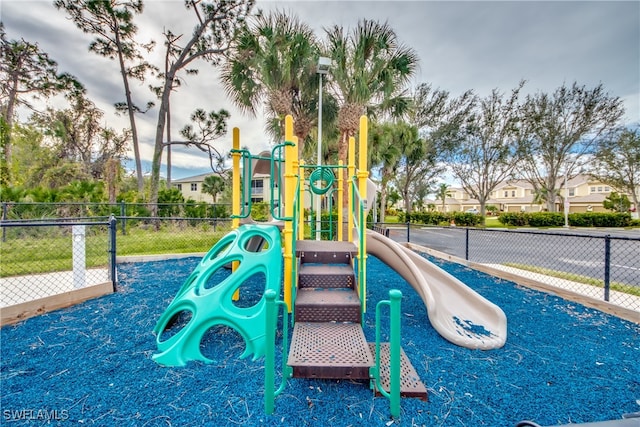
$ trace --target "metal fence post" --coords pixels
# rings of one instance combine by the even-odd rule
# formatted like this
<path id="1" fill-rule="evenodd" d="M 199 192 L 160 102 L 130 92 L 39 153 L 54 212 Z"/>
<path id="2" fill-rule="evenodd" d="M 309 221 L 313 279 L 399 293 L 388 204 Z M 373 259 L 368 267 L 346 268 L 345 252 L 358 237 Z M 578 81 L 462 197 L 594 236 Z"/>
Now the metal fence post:
<path id="1" fill-rule="evenodd" d="M 126 235 L 126 205 L 125 201 L 121 201 L 120 206 L 120 215 L 122 223 L 121 228 L 123 236 L 124 235 Z"/>
<path id="2" fill-rule="evenodd" d="M 469 228 L 467 227 L 465 231 L 466 231 L 465 236 L 465 260 L 469 261 Z"/>
<path id="3" fill-rule="evenodd" d="M 3 202 L 2 205 L 2 219 L 3 221 L 7 219 L 7 211 L 8 207 L 6 202 Z M 5 242 L 6 240 L 6 229 L 4 226 L 2 229 L 2 241 Z"/>
<path id="4" fill-rule="evenodd" d="M 407 227 L 407 242 L 410 242 L 410 222 L 408 219 L 406 223 Z"/>
<path id="5" fill-rule="evenodd" d="M 72 228 L 72 258 L 73 280 L 74 289 L 79 289 L 86 286 L 86 225 L 74 225 Z"/>
<path id="6" fill-rule="evenodd" d="M 116 235 L 117 221 L 114 215 L 111 215 L 109 221 L 109 275 L 112 282 L 114 292 L 118 291 L 117 290 L 117 281 L 116 258 Z"/>
<path id="7" fill-rule="evenodd" d="M 610 292 L 610 261 L 611 255 L 611 236 L 606 234 L 605 239 L 605 251 L 604 286 L 604 300 L 609 302 Z"/>

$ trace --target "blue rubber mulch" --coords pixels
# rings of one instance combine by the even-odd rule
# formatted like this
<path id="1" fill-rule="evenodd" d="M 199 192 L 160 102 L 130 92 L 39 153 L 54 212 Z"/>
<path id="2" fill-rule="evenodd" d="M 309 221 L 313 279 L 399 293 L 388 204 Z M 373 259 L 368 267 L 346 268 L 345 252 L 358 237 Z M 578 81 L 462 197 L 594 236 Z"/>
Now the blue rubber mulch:
<path id="1" fill-rule="evenodd" d="M 142 426 L 335 425 L 513 426 L 522 419 L 532 419 L 543 425 L 619 419 L 625 413 L 640 411 L 640 326 L 559 298 L 517 286 L 451 263 L 437 263 L 504 309 L 509 321 L 508 341 L 502 349 L 487 351 L 471 350 L 454 346 L 440 337 L 430 326 L 424 306 L 415 292 L 392 270 L 371 256 L 368 265 L 370 308 L 376 300 L 385 299 L 390 286 L 403 291 L 403 347 L 428 389 L 429 402 L 403 398 L 401 419 L 392 421 L 385 398 L 374 398 L 367 385 L 341 381 L 291 380 L 276 402 L 275 414 L 267 417 L 263 409 L 264 372 L 262 360 L 238 359 L 244 347 L 238 335 L 225 327 L 212 330 L 203 346 L 203 354 L 214 360 L 214 364 L 191 363 L 185 368 L 164 368 L 151 361 L 156 339 L 151 332 L 158 318 L 199 260 L 191 259 L 119 265 L 120 292 L 67 309 L 44 315 L 1 330 L 1 425 L 65 424 Z M 368 338 L 374 337 L 372 308 L 366 318 Z M 255 291 L 248 283 L 245 296 Z"/>

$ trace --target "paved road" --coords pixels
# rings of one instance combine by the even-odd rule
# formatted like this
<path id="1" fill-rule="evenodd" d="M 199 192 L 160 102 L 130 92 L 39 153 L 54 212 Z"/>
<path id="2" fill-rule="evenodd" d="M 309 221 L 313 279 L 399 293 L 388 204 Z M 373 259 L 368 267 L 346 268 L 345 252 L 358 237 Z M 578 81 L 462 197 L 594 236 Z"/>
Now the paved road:
<path id="1" fill-rule="evenodd" d="M 469 249 L 468 259 L 473 262 L 502 264 L 511 263 L 543 267 L 558 271 L 573 273 L 600 279 L 604 279 L 605 261 L 605 234 L 611 235 L 610 246 L 610 280 L 640 287 L 640 233 L 609 230 L 600 231 L 586 230 L 555 230 L 551 232 L 545 230 L 535 234 L 529 231 L 519 232 L 500 230 L 483 230 L 469 229 Z M 409 241 L 465 259 L 466 230 L 464 228 L 412 227 Z M 406 228 L 391 229 L 390 237 L 397 241 L 408 241 Z"/>

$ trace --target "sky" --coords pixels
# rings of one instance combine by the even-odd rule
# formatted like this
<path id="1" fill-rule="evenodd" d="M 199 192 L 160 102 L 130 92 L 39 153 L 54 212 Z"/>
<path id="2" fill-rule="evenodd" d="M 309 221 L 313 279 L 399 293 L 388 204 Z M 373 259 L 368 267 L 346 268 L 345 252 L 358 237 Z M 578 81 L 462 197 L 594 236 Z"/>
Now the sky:
<path id="1" fill-rule="evenodd" d="M 628 125 L 640 124 L 640 1 L 391 1 L 258 1 L 256 6 L 266 12 L 278 9 L 296 15 L 322 36 L 325 29 L 335 24 L 353 28 L 361 18 L 387 21 L 396 32 L 400 42 L 416 50 L 421 61 L 413 85 L 427 82 L 456 96 L 470 89 L 480 96 L 486 96 L 495 88 L 507 93 L 523 79 L 527 82 L 521 93 L 552 92 L 564 84 L 570 85 L 574 82 L 592 88 L 602 83 L 608 93 L 623 100 L 626 111 L 624 122 Z M 115 114 L 114 103 L 125 100 L 117 63 L 87 51 L 92 36 L 84 34 L 49 0 L 0 0 L 0 15 L 9 39 L 22 39 L 36 44 L 58 63 L 59 70 L 74 74 L 86 87 L 88 96 L 105 114 L 105 124 L 116 129 L 128 127 L 127 119 Z M 219 82 L 216 69 L 209 64 L 198 63 L 199 75 L 185 77 L 185 83 L 171 98 L 173 135 L 188 122 L 190 113 L 198 107 L 209 111 L 224 108 L 231 112 L 229 128 L 240 127 L 241 144 L 256 152 L 269 148 L 272 143 L 265 134 L 263 117 L 243 114 L 228 99 Z M 169 29 L 175 34 L 191 35 L 194 21 L 193 11 L 186 11 L 183 0 L 146 0 L 144 13 L 136 18 L 141 41 L 156 40 L 160 46 L 163 29 Z M 210 171 L 208 158 L 196 149 L 174 148 L 172 178 L 178 179 Z M 137 119 L 145 172 L 149 171 L 158 112 L 157 107 Z M 133 83 L 133 99 L 141 106 L 154 99 L 145 84 Z M 231 148 L 231 132 L 217 143 L 223 152 Z M 150 55 L 150 61 L 161 66 L 163 53 L 159 47 Z M 19 120 L 27 120 L 28 112 L 21 110 Z"/>

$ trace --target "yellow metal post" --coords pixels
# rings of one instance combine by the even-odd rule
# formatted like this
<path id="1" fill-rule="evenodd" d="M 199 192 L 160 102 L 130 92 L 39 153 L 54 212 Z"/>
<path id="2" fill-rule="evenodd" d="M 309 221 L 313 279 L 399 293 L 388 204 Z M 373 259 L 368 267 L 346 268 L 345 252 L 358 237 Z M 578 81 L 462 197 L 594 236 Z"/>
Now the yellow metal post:
<path id="1" fill-rule="evenodd" d="M 368 122 L 366 116 L 361 116 L 360 120 L 359 139 L 358 145 L 359 147 L 359 163 L 357 175 L 359 191 L 361 197 L 365 204 L 365 209 L 367 209 L 368 198 L 367 191 L 367 180 L 369 176 L 367 161 L 367 150 L 368 146 L 367 142 L 368 134 Z M 359 219 L 359 224 L 362 230 L 366 230 L 366 212 L 365 217 Z M 366 258 L 366 238 L 362 248 Z"/>
<path id="2" fill-rule="evenodd" d="M 238 229 L 240 222 L 239 216 L 240 214 L 241 181 L 240 163 L 241 153 L 237 152 L 240 148 L 240 128 L 234 127 L 232 131 L 232 143 L 234 152 L 232 152 L 232 168 L 233 166 L 232 179 L 232 229 Z M 239 290 L 236 290 L 231 299 L 237 301 L 239 298 Z M 238 261 L 234 261 L 232 264 L 232 271 L 235 271 L 239 265 Z"/>
<path id="3" fill-rule="evenodd" d="M 366 116 L 361 116 L 360 120 L 359 139 L 359 164 L 357 176 L 360 196 L 365 204 L 363 213 L 359 220 L 359 225 L 362 238 L 359 247 L 359 272 L 363 281 L 363 312 L 366 312 L 366 262 L 367 258 L 366 237 L 366 212 L 368 202 L 367 197 L 367 181 L 369 174 L 367 162 L 368 134 L 368 122 Z M 360 215 L 360 210 L 358 206 L 358 212 Z"/>
<path id="4" fill-rule="evenodd" d="M 293 221 L 287 220 L 284 225 L 284 239 L 285 245 L 283 257 L 284 259 L 284 300 L 290 313 L 292 306 L 292 284 L 293 252 Z M 293 217 L 293 206 L 295 195 L 295 185 L 296 177 L 294 169 L 294 160 L 297 164 L 297 144 L 285 146 L 285 217 L 289 218 Z M 285 142 L 294 142 L 293 125 L 293 119 L 291 115 L 285 116 Z"/>
<path id="5" fill-rule="evenodd" d="M 232 133 L 233 148 L 234 152 L 232 152 L 233 171 L 232 178 L 232 213 L 233 217 L 232 222 L 232 228 L 235 229 L 239 227 L 240 203 L 240 193 L 241 189 L 240 184 L 240 162 L 241 154 L 235 150 L 240 150 L 240 129 L 234 126 Z"/>
<path id="6" fill-rule="evenodd" d="M 343 207 L 343 196 L 344 188 L 343 190 L 344 177 L 343 179 L 344 173 L 342 166 L 343 166 L 343 162 L 341 159 L 338 164 L 339 168 L 338 169 L 338 219 L 337 223 L 338 225 L 338 230 L 337 241 L 343 241 L 343 222 L 344 218 Z"/>

